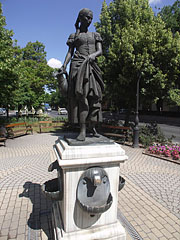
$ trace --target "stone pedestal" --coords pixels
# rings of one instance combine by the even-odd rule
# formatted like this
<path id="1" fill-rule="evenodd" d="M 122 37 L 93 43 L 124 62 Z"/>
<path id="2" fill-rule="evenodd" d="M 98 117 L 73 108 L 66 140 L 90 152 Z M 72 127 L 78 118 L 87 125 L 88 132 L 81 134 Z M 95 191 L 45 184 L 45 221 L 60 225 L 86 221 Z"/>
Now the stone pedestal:
<path id="1" fill-rule="evenodd" d="M 55 239 L 75 239 L 82 240 L 80 239 L 93 240 L 91 239 L 125 240 L 126 238 L 125 230 L 117 219 L 118 188 L 120 164 L 124 162 L 127 158 L 124 151 L 119 144 L 112 142 L 101 141 L 94 143 L 73 146 L 68 144 L 63 138 L 59 138 L 56 142 L 54 148 L 57 158 L 59 164 L 62 169 L 63 187 L 64 195 L 62 201 L 55 202 L 53 206 L 53 219 Z M 84 171 L 90 167 L 102 167 L 107 172 L 110 183 L 110 189 L 113 199 L 112 205 L 106 212 L 99 214 L 91 214 L 83 210 L 79 205 L 76 198 L 76 193 L 79 180 Z"/>

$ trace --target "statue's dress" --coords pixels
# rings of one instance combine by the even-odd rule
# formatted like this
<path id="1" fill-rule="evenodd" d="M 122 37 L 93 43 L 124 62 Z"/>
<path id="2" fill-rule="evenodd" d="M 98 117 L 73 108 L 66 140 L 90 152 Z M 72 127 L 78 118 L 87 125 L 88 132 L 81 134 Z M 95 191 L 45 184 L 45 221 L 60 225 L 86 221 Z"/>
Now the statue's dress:
<path id="1" fill-rule="evenodd" d="M 89 55 L 97 51 L 96 46 L 97 41 L 102 42 L 102 40 L 99 33 L 88 32 L 86 33 L 79 33 L 79 35 L 75 37 L 75 34 L 71 34 L 68 39 L 67 44 L 68 46 L 72 46 L 75 48 L 75 52 L 71 61 L 69 78 L 68 101 L 69 101 L 68 108 L 69 118 L 69 122 L 74 123 L 80 123 L 79 115 L 80 116 L 79 111 L 83 111 L 88 113 L 88 116 L 86 120 L 97 121 L 102 121 L 101 105 L 102 97 L 102 93 L 104 89 L 104 83 L 103 83 L 100 69 L 95 61 L 91 62 L 87 59 L 88 55 Z M 81 103 L 81 107 L 79 106 Z"/>

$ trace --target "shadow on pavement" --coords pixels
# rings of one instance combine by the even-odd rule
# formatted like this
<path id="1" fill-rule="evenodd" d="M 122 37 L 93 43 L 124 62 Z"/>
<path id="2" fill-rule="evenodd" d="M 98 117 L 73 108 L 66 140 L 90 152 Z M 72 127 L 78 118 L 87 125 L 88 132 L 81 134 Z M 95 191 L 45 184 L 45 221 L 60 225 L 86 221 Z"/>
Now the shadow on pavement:
<path id="1" fill-rule="evenodd" d="M 37 231 L 35 230 L 42 230 L 48 239 L 51 240 L 53 239 L 53 232 L 51 216 L 52 202 L 45 197 L 41 191 L 41 185 L 37 183 L 27 182 L 22 186 L 24 187 L 24 191 L 20 194 L 19 195 L 20 198 L 25 197 L 30 199 L 32 204 L 32 211 L 30 215 L 27 223 L 29 227 L 29 231 L 28 234 L 30 237 L 30 239 L 33 239 L 33 235 L 37 235 Z"/>

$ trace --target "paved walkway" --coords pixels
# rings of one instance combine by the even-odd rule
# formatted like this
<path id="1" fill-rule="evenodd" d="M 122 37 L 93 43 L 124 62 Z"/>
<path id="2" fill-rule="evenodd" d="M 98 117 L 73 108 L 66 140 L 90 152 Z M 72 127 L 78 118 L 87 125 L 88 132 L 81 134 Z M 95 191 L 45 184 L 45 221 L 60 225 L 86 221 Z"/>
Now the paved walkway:
<path id="1" fill-rule="evenodd" d="M 7 147 L 0 147 L 0 240 L 14 239 L 21 240 L 37 240 L 52 239 L 51 212 L 51 202 L 42 195 L 40 187 L 43 182 L 56 177 L 56 172 L 49 173 L 47 169 L 50 163 L 55 160 L 54 152 L 52 147 L 58 136 L 53 134 L 35 134 L 22 137 L 11 140 L 7 140 Z M 130 159 L 121 167 L 121 175 L 125 178 L 126 182 L 125 186 L 119 194 L 119 205 L 118 216 L 124 216 L 128 224 L 125 224 L 126 230 L 133 229 L 138 233 L 141 239 L 148 240 L 180 240 L 180 165 L 168 162 L 142 154 L 142 150 L 124 146 L 123 147 Z M 127 230 L 127 240 L 138 239 L 136 236 L 132 237 L 132 232 Z"/>
<path id="2" fill-rule="evenodd" d="M 119 194 L 119 209 L 130 223 L 144 240 L 180 240 L 180 165 L 179 165 L 142 154 L 142 149 L 134 149 L 129 147 L 123 146 L 129 159 L 121 168 L 121 174 L 126 180 L 126 185 Z"/>

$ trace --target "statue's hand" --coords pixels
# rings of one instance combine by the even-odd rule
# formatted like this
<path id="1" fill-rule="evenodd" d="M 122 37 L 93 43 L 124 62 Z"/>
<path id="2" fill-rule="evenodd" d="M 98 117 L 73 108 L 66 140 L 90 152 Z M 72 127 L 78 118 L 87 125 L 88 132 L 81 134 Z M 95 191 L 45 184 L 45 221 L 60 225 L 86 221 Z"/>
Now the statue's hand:
<path id="1" fill-rule="evenodd" d="M 95 54 L 90 54 L 88 57 L 88 58 L 90 62 L 94 62 L 96 58 Z"/>
<path id="2" fill-rule="evenodd" d="M 64 65 L 62 65 L 60 69 L 57 71 L 61 74 L 62 73 L 66 73 L 66 66 Z"/>

